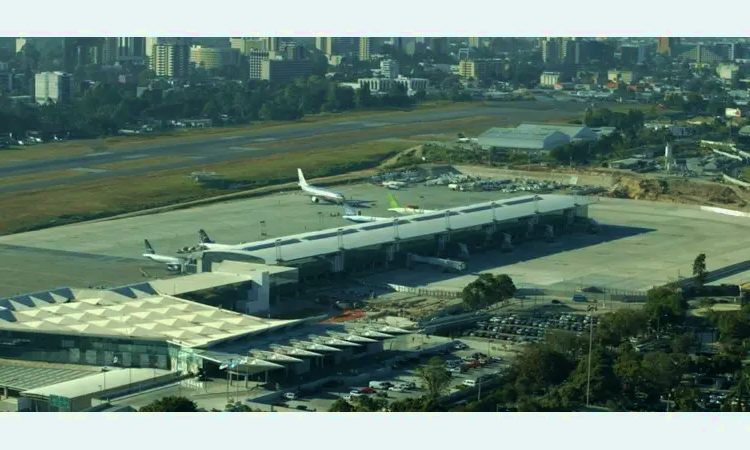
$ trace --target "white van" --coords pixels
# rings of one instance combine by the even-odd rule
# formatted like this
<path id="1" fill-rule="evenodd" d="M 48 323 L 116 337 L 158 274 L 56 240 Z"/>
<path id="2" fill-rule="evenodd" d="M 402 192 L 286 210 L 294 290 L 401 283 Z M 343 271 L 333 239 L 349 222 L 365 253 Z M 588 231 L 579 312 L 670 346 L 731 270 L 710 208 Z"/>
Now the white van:
<path id="1" fill-rule="evenodd" d="M 476 380 L 472 379 L 467 379 L 463 381 L 463 384 L 468 387 L 475 387 L 477 383 Z"/>
<path id="2" fill-rule="evenodd" d="M 369 388 L 374 389 L 387 389 L 392 386 L 392 383 L 385 382 L 379 381 L 372 381 L 370 382 L 369 383 Z"/>

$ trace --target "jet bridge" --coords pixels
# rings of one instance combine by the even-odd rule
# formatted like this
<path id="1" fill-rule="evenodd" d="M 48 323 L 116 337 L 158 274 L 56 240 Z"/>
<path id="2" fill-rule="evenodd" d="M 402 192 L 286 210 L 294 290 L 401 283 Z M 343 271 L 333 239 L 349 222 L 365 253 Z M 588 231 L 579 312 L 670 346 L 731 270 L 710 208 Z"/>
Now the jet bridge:
<path id="1" fill-rule="evenodd" d="M 423 263 L 432 265 L 457 271 L 462 271 L 466 270 L 466 263 L 462 261 L 456 261 L 448 259 L 437 258 L 433 257 L 427 257 L 410 253 L 407 256 L 409 264 L 416 262 L 417 263 Z"/>

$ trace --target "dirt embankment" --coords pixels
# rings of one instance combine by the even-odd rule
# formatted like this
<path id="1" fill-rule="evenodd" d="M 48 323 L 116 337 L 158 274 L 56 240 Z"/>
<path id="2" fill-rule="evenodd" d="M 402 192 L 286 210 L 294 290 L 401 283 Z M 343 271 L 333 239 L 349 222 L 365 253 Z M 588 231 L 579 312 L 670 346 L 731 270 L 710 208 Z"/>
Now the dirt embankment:
<path id="1" fill-rule="evenodd" d="M 696 204 L 741 210 L 750 208 L 750 189 L 739 186 L 729 185 L 713 182 L 673 177 L 660 177 L 654 174 L 642 174 L 591 168 L 546 168 L 537 166 L 509 169 L 500 169 L 478 166 L 468 166 L 456 165 L 455 168 L 462 173 L 489 178 L 526 178 L 570 183 L 572 178 L 576 178 L 576 184 L 582 186 L 600 186 L 609 190 L 599 196 L 684 204 Z"/>
<path id="2" fill-rule="evenodd" d="M 672 203 L 695 204 L 742 209 L 747 208 L 750 195 L 746 189 L 738 187 L 709 182 L 698 182 L 687 179 L 664 179 L 646 178 L 635 176 L 620 176 L 615 178 L 615 184 L 606 196 L 618 198 L 624 198 Z"/>

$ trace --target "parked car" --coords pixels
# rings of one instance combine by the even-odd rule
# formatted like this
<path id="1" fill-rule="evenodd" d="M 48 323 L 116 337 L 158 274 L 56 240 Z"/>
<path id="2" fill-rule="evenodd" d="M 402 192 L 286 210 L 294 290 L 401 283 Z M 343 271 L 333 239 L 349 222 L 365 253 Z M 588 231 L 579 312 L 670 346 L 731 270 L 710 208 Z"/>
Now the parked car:
<path id="1" fill-rule="evenodd" d="M 289 400 L 296 400 L 298 397 L 296 393 L 292 392 L 288 392 L 283 394 L 283 397 Z"/>

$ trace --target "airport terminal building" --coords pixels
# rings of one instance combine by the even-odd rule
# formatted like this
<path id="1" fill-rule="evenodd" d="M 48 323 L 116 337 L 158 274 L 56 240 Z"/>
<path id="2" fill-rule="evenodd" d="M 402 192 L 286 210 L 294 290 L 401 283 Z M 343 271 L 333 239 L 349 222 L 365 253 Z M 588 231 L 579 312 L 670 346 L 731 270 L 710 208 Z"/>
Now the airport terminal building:
<path id="1" fill-rule="evenodd" d="M 294 295 L 300 286 L 313 284 L 322 279 L 398 268 L 421 262 L 459 271 L 465 270 L 471 251 L 483 251 L 495 248 L 510 251 L 513 245 L 536 239 L 551 239 L 572 229 L 588 226 L 588 204 L 585 198 L 562 195 L 533 195 L 460 207 L 428 214 L 418 214 L 371 223 L 359 224 L 250 243 L 241 250 L 225 251 L 209 251 L 202 253 L 197 265 L 197 273 L 238 272 L 244 267 L 262 271 L 265 266 L 270 272 L 265 281 L 255 276 L 256 284 L 269 286 L 267 293 L 260 289 L 249 289 L 245 312 L 253 314 L 268 310 L 268 299 L 277 299 L 283 295 Z"/>
<path id="2" fill-rule="evenodd" d="M 586 199 L 560 195 L 535 195 L 466 206 L 443 211 L 290 236 L 247 244 L 241 251 L 204 251 L 198 261 L 196 274 L 108 289 L 84 289 L 64 288 L 0 299 L 0 358 L 71 364 L 149 368 L 196 373 L 200 370 L 219 373 L 228 361 L 238 361 L 232 369 L 241 377 L 261 381 L 282 380 L 309 375 L 345 361 L 379 353 L 411 332 L 377 322 L 350 324 L 323 323 L 323 317 L 294 320 L 266 319 L 272 299 L 304 292 L 304 286 L 315 286 L 320 280 L 423 263 L 460 271 L 465 269 L 472 250 L 495 249 L 510 251 L 515 244 L 528 240 L 553 237 L 589 223 Z M 203 291 L 229 285 L 240 286 L 244 296 L 234 312 L 177 297 L 192 292 Z"/>

